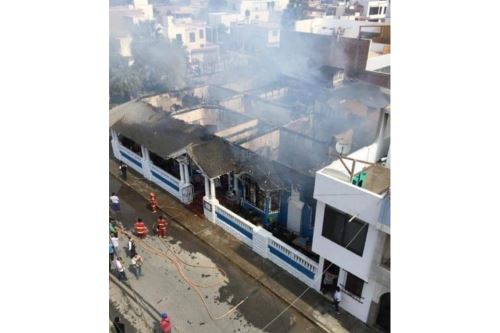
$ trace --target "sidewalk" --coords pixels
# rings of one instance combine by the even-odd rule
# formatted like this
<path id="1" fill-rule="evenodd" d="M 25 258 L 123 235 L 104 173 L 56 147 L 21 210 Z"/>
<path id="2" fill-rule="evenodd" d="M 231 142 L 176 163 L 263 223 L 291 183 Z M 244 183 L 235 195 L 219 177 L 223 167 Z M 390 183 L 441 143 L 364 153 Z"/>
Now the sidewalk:
<path id="1" fill-rule="evenodd" d="M 142 196 L 148 200 L 150 191 L 155 191 L 158 197 L 158 206 L 165 214 L 191 233 L 230 261 L 244 272 L 256 280 L 288 304 L 295 300 L 307 287 L 306 285 L 273 263 L 263 258 L 245 245 L 216 225 L 206 220 L 204 216 L 199 216 L 187 209 L 177 199 L 144 178 L 129 168 L 128 177 L 126 184 Z M 345 311 L 341 311 L 340 315 L 335 314 L 331 302 L 315 291 L 311 289 L 301 298 L 294 303 L 293 307 L 314 323 L 329 332 L 377 332 L 377 330 L 369 327 Z M 110 158 L 109 173 L 123 181 L 119 175 L 118 163 Z"/>

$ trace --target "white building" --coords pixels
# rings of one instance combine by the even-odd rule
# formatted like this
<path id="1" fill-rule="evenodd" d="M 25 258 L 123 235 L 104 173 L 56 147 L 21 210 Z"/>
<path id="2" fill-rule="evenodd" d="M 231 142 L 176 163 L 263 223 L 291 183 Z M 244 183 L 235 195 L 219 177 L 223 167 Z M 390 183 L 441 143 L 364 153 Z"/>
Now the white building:
<path id="1" fill-rule="evenodd" d="M 379 31 L 378 27 L 386 25 L 385 23 L 373 22 L 338 18 L 334 16 L 325 16 L 295 21 L 295 31 L 326 35 L 335 35 L 338 31 L 342 31 L 342 36 L 349 38 L 358 38 L 360 34 L 360 29 L 363 28 L 363 31 L 375 33 Z"/>
<path id="2" fill-rule="evenodd" d="M 229 29 L 231 25 L 231 23 L 236 23 L 243 20 L 243 18 L 239 12 L 210 12 L 212 13 L 208 13 L 208 25 L 212 27 L 213 29 L 217 29 L 220 25 L 224 25 L 227 29 Z"/>
<path id="3" fill-rule="evenodd" d="M 381 110 L 377 139 L 374 143 L 336 161 L 316 173 L 314 196 L 317 202 L 312 250 L 320 256 L 319 271 L 327 270 L 335 276 L 334 286 L 338 285 L 344 294 L 340 307 L 369 325 L 376 323 L 387 328 L 390 309 L 390 143 L 389 127 L 390 123 L 390 108 Z M 322 282 L 317 280 L 316 289 L 320 288 Z"/>
<path id="4" fill-rule="evenodd" d="M 135 25 L 141 22 L 150 21 L 154 19 L 153 12 L 153 6 L 148 3 L 148 0 L 134 0 L 132 5 L 124 6 L 118 6 L 110 7 L 109 12 L 109 26 L 110 36 L 119 41 L 119 51 L 120 55 L 130 59 L 132 56 L 131 49 L 132 35 L 132 31 Z"/>
<path id="5" fill-rule="evenodd" d="M 324 35 L 335 35 L 347 38 L 371 39 L 366 67 L 366 71 L 378 71 L 390 67 L 390 25 L 386 23 L 354 20 L 339 19 L 333 16 L 326 16 L 324 17 L 314 18 L 295 21 L 295 31 L 309 33 Z"/>
<path id="6" fill-rule="evenodd" d="M 229 7 L 240 14 L 240 17 L 249 19 L 251 20 L 266 21 L 269 19 L 270 13 L 276 10 L 280 10 L 280 8 L 284 5 L 286 9 L 287 1 L 279 0 L 228 0 Z"/>
<path id="7" fill-rule="evenodd" d="M 138 22 L 152 20 L 154 19 L 153 10 L 153 6 L 148 3 L 148 0 L 133 0 L 132 5 L 122 6 L 114 6 L 109 8 L 110 17 L 117 16 L 123 16 L 130 17 L 133 21 L 134 24 L 137 24 Z"/>
<path id="8" fill-rule="evenodd" d="M 387 13 L 389 5 L 389 0 L 357 0 L 358 3 L 363 6 L 362 16 L 366 17 L 372 21 L 378 21 L 382 20 L 386 18 L 388 13 Z"/>
<path id="9" fill-rule="evenodd" d="M 164 17 L 164 33 L 169 40 L 180 44 L 185 47 L 190 61 L 197 60 L 202 61 L 215 61 L 218 57 L 218 46 L 207 41 L 207 23 L 193 20 L 191 17 L 177 18 L 169 15 Z"/>

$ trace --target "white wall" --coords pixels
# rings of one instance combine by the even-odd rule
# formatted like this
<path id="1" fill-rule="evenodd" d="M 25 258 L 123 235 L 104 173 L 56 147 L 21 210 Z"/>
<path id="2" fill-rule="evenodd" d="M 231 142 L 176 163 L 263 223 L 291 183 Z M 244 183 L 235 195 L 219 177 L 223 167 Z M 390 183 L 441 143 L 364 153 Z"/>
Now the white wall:
<path id="1" fill-rule="evenodd" d="M 385 271 L 383 276 L 376 277 L 372 274 L 379 272 L 372 266 L 376 265 L 379 269 L 379 256 L 381 249 L 384 245 L 383 240 L 383 233 L 373 226 L 369 224 L 363 255 L 361 257 L 329 240 L 321 235 L 323 226 L 325 204 L 318 200 L 316 210 L 316 215 L 312 250 L 319 255 L 340 267 L 338 283 L 344 286 L 347 275 L 347 272 L 351 273 L 365 281 L 360 301 L 343 292 L 343 299 L 341 303 L 341 307 L 364 322 L 367 322 L 372 301 L 378 302 L 379 296 L 389 290 L 388 277 L 390 273 Z"/>
<path id="2" fill-rule="evenodd" d="M 181 33 L 182 39 L 182 45 L 186 47 L 189 51 L 195 49 L 199 49 L 207 44 L 206 39 L 206 27 L 187 23 L 180 23 L 171 17 L 173 16 L 168 16 L 167 19 L 166 29 L 168 38 L 172 41 L 176 42 L 176 35 Z M 194 42 L 190 42 L 190 33 L 194 33 Z M 200 37 L 200 30 L 204 31 L 203 32 L 203 37 Z"/>
<path id="3" fill-rule="evenodd" d="M 381 211 L 384 207 L 384 200 L 388 200 L 383 195 L 379 195 L 347 182 L 322 174 L 322 170 L 316 173 L 316 178 L 314 192 L 314 198 L 319 202 L 321 201 L 352 216 L 356 215 L 361 220 L 367 223 L 375 225 L 384 223 L 381 219 Z"/>
<path id="4" fill-rule="evenodd" d="M 330 240 L 322 236 L 323 222 L 325 205 L 322 201 L 317 201 L 314 232 L 312 250 L 316 253 L 355 275 L 365 281 L 368 281 L 370 274 L 375 247 L 379 244 L 378 239 L 378 235 L 379 231 L 372 225 L 368 225 L 368 229 L 363 256 L 360 256 L 350 251 Z"/>
<path id="5" fill-rule="evenodd" d="M 131 50 L 131 46 L 132 38 L 129 36 L 125 36 L 127 37 L 120 37 L 116 38 L 119 40 L 120 47 L 120 51 L 119 52 L 121 56 L 126 57 L 131 57 L 132 55 Z"/>
<path id="6" fill-rule="evenodd" d="M 369 282 L 364 284 L 364 285 L 361 297 L 362 297 L 361 303 L 345 293 L 343 293 L 343 297 L 340 306 L 345 310 L 356 317 L 362 321 L 366 323 L 368 319 L 369 312 L 375 289 L 376 289 L 376 284 L 372 282 Z M 338 278 L 339 284 L 345 284 L 345 280 L 347 275 L 347 271 L 341 270 Z"/>
<path id="7" fill-rule="evenodd" d="M 242 15 L 238 13 L 217 12 L 219 13 L 209 13 L 208 16 L 208 24 L 216 29 L 218 25 L 222 24 L 228 28 L 230 28 L 231 23 L 236 22 L 237 22 L 243 19 Z"/>
<path id="8" fill-rule="evenodd" d="M 273 132 L 265 134 L 245 143 L 241 144 L 241 147 L 248 149 L 252 151 L 256 151 L 264 147 L 269 147 L 273 151 L 278 150 L 280 143 L 280 131 L 278 130 L 273 131 Z"/>
<path id="9" fill-rule="evenodd" d="M 374 28 L 363 28 L 363 31 L 368 32 L 377 32 L 380 30 L 375 26 L 387 25 L 384 23 L 361 21 L 348 20 L 342 19 L 338 19 L 333 16 L 327 16 L 323 17 L 296 21 L 294 30 L 303 32 L 328 35 L 332 35 L 339 27 L 345 29 L 344 35 L 342 36 L 349 38 L 357 38 L 359 34 L 359 26 L 374 26 Z"/>
<path id="10" fill-rule="evenodd" d="M 390 58 L 390 54 L 385 54 L 383 55 L 369 57 L 367 60 L 366 69 L 368 71 L 375 71 L 375 70 L 390 66 L 391 63 Z"/>

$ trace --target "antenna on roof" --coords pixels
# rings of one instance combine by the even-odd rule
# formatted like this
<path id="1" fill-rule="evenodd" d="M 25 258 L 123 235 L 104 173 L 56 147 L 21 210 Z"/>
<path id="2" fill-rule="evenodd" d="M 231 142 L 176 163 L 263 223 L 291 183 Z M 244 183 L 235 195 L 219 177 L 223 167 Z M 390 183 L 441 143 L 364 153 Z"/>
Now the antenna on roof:
<path id="1" fill-rule="evenodd" d="M 339 155 L 343 156 L 349 153 L 351 148 L 352 142 L 352 134 L 351 130 L 350 130 L 345 133 L 341 134 L 336 137 L 337 141 L 335 145 L 336 150 Z"/>

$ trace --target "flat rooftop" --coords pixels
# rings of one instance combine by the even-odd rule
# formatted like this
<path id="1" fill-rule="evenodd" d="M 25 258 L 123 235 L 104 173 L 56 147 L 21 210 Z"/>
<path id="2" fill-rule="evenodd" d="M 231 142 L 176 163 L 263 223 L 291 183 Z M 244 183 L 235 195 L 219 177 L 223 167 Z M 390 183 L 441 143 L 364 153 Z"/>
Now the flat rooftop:
<path id="1" fill-rule="evenodd" d="M 384 193 L 389 189 L 390 185 L 390 169 L 379 165 L 372 165 L 364 170 L 367 176 L 365 182 L 364 180 L 363 188 L 375 193 L 380 194 Z"/>

